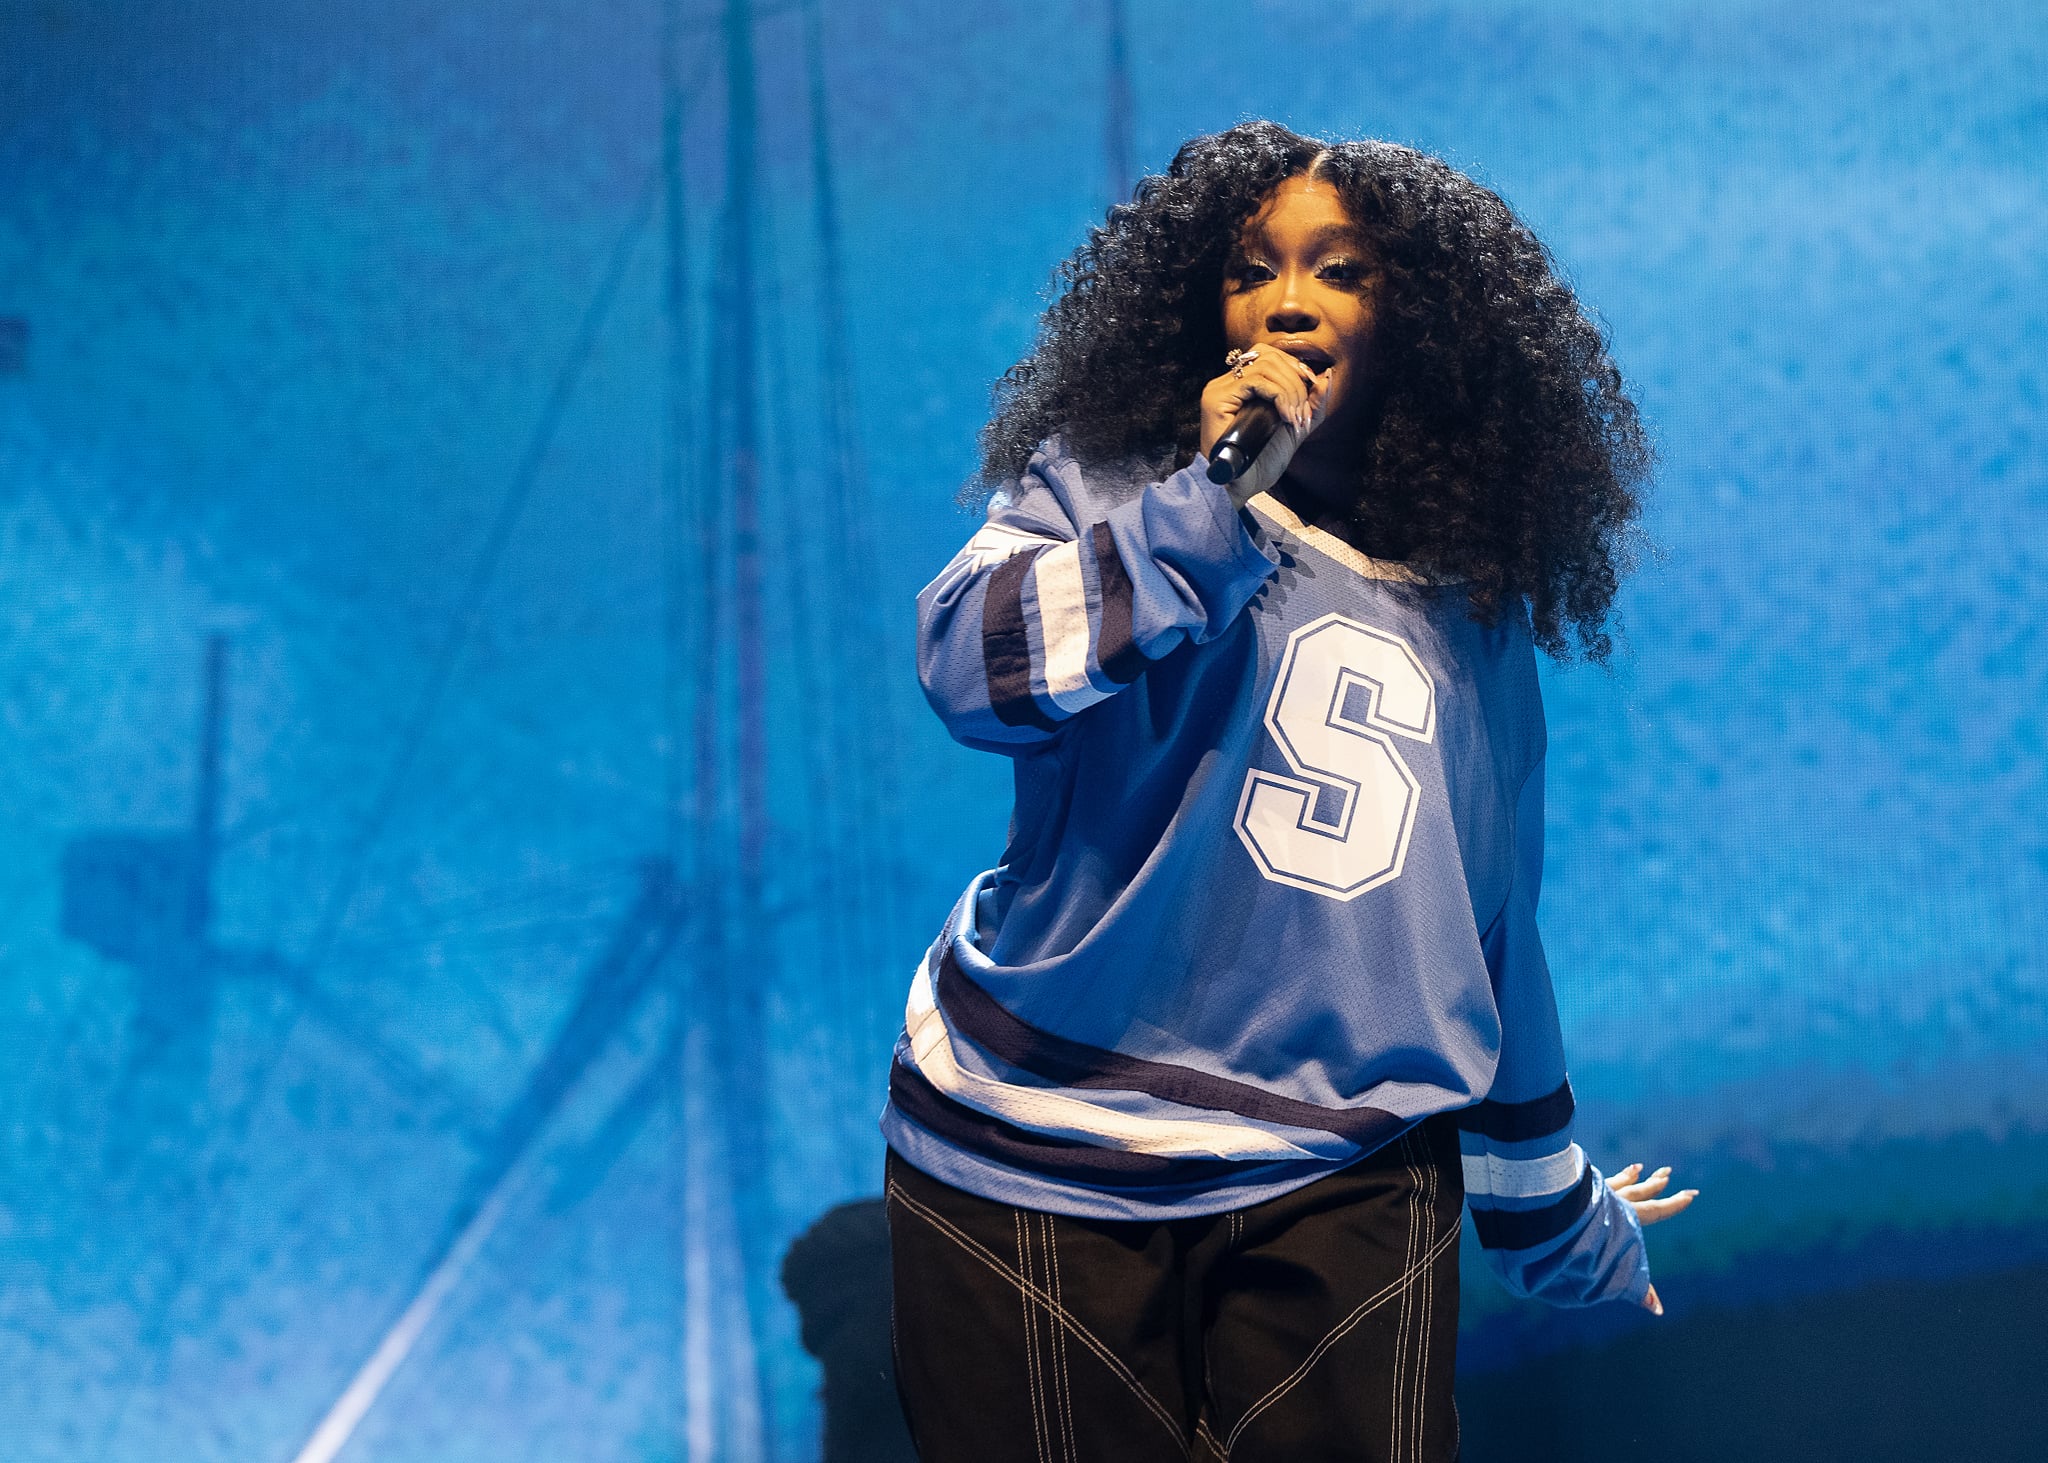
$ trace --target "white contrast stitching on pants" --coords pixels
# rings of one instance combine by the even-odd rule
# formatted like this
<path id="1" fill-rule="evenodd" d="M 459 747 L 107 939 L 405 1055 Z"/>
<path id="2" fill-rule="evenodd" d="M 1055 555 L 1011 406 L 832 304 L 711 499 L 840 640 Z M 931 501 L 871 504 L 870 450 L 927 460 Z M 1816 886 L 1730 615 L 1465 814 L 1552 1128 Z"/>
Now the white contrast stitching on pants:
<path id="1" fill-rule="evenodd" d="M 1026 1278 L 1026 1285 L 1019 1290 L 1022 1314 L 1025 1367 L 1036 1454 L 1040 1463 L 1049 1463 L 1043 1418 L 1037 1348 L 1036 1325 L 1029 1290 L 1029 1280 L 1032 1274 L 1027 1233 L 1022 1211 L 1013 1208 L 1013 1220 L 1016 1230 L 1019 1272 Z"/>
<path id="2" fill-rule="evenodd" d="M 1429 1339 L 1432 1333 L 1435 1267 L 1426 1268 L 1420 1279 L 1416 1366 L 1411 1407 L 1410 1456 L 1417 1463 L 1421 1460 L 1429 1353 Z M 1426 1155 L 1421 1174 L 1421 1212 L 1425 1228 L 1433 1223 L 1436 1190 L 1440 1175 L 1438 1167 L 1427 1162 Z"/>
<path id="3" fill-rule="evenodd" d="M 1433 1262 L 1458 1238 L 1458 1229 L 1452 1228 L 1434 1243 L 1415 1269 L 1406 1272 L 1359 1306 L 1321 1339 L 1295 1371 L 1253 1405 L 1240 1419 L 1225 1441 L 1225 1452 L 1233 1448 L 1247 1425 L 1300 1382 L 1325 1352 L 1361 1321 L 1414 1279 L 1417 1270 Z"/>
<path id="4" fill-rule="evenodd" d="M 892 1181 L 886 1195 L 926 1222 L 957 1247 L 973 1256 L 977 1261 L 1020 1288 L 1029 1300 L 1035 1299 L 1114 1372 L 1164 1426 L 1184 1455 L 1191 1451 L 1188 1438 L 1170 1412 L 1159 1402 L 1111 1349 L 1035 1284 L 1003 1263 L 999 1257 L 933 1210 L 911 1196 Z"/>
<path id="5" fill-rule="evenodd" d="M 1061 1423 L 1067 1463 L 1077 1463 L 1077 1434 L 1071 1397 L 1070 1374 L 1064 1332 L 1056 1326 L 1049 1326 L 1059 1393 Z M 1056 1224 L 1052 1215 L 1046 1214 L 1041 1217 L 1045 1240 L 1048 1271 L 1054 1303 L 1064 1310 L 1063 1293 L 1056 1240 Z"/>
<path id="6" fill-rule="evenodd" d="M 1394 1358 L 1391 1379 L 1388 1460 L 1398 1463 L 1401 1452 L 1408 1333 L 1413 1302 L 1413 1286 L 1404 1286 L 1401 1293 L 1394 1338 Z M 1421 1180 L 1413 1161 L 1413 1151 L 1409 1133 L 1404 1133 L 1399 1141 L 1400 1156 L 1410 1182 L 1404 1201 L 1408 1217 L 1403 1271 L 1412 1273 L 1418 1240 L 1416 1202 Z"/>

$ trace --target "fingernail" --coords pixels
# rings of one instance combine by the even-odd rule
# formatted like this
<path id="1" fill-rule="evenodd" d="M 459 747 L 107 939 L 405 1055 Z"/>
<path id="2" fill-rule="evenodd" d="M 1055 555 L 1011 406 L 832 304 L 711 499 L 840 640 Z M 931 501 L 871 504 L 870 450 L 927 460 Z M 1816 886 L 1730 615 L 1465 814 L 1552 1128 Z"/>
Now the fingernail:
<path id="1" fill-rule="evenodd" d="M 1669 1175 L 1672 1171 L 1672 1167 L 1668 1165 L 1659 1168 L 1656 1172 L 1660 1175 Z"/>

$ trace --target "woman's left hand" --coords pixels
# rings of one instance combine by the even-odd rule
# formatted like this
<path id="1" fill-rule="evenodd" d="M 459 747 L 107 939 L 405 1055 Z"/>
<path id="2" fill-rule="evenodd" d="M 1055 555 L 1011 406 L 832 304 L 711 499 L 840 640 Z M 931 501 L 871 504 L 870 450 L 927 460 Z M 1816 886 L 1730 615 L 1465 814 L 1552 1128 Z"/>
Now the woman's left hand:
<path id="1" fill-rule="evenodd" d="M 1666 1197 L 1660 1197 L 1670 1180 L 1671 1168 L 1667 1165 L 1643 1178 L 1643 1163 L 1637 1162 L 1609 1177 L 1606 1182 L 1616 1195 L 1631 1205 L 1641 1225 L 1647 1226 L 1671 1217 L 1688 1207 L 1699 1192 L 1695 1189 L 1687 1189 Z M 1658 1315 L 1663 1314 L 1663 1307 L 1652 1284 L 1643 1302 L 1645 1308 Z"/>

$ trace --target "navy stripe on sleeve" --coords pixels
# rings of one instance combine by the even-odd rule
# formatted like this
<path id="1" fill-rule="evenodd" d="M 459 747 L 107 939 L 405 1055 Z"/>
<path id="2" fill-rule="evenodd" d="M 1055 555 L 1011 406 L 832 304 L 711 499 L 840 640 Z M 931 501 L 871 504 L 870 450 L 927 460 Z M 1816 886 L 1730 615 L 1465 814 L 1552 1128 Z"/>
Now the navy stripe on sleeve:
<path id="1" fill-rule="evenodd" d="M 1457 1113 L 1459 1128 L 1498 1143 L 1520 1142 L 1544 1137 L 1564 1131 L 1573 1119 L 1576 1108 L 1568 1079 L 1553 1092 L 1541 1098 L 1519 1103 L 1504 1103 L 1487 1100 Z"/>
<path id="2" fill-rule="evenodd" d="M 1108 523 L 1096 523 L 1091 536 L 1097 567 L 1101 599 L 1101 618 L 1096 660 L 1105 676 L 1121 686 L 1135 680 L 1148 663 L 1133 640 L 1133 589 Z"/>
<path id="3" fill-rule="evenodd" d="M 1041 711 L 1032 692 L 1031 654 L 1022 601 L 1022 582 L 1043 549 L 1006 558 L 990 575 L 983 606 L 983 650 L 990 703 L 994 714 L 1006 725 L 1053 730 L 1058 725 Z"/>
<path id="4" fill-rule="evenodd" d="M 1537 1209 L 1518 1211 L 1472 1207 L 1471 1213 L 1480 1243 L 1487 1249 L 1522 1250 L 1542 1244 L 1568 1231 L 1587 1210 L 1592 1200 L 1593 1170 L 1588 1167 L 1577 1184 L 1557 1201 Z"/>
<path id="5" fill-rule="evenodd" d="M 1258 1087 L 1191 1068 L 1126 1055 L 1044 1032 L 1011 1013 L 961 971 L 949 947 L 940 960 L 936 993 L 949 1025 L 1005 1062 L 1060 1086 L 1139 1092 L 1185 1106 L 1232 1113 L 1258 1121 L 1330 1133 L 1354 1142 L 1364 1151 L 1376 1149 L 1410 1126 L 1410 1121 L 1374 1107 L 1332 1108 L 1282 1096 Z"/>

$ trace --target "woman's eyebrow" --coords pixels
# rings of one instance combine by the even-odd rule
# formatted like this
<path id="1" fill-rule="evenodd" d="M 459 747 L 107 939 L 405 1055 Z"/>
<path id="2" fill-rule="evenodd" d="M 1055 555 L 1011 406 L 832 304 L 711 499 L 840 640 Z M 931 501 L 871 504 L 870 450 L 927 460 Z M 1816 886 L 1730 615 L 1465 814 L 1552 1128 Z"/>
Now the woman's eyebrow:
<path id="1" fill-rule="evenodd" d="M 1309 238 L 1307 252 L 1317 252 L 1335 243 L 1363 251 L 1367 247 L 1364 232 L 1355 225 L 1330 224 L 1316 230 Z M 1246 253 L 1258 249 L 1271 250 L 1271 239 L 1264 229 L 1247 230 L 1236 243 L 1237 253 Z"/>
<path id="2" fill-rule="evenodd" d="M 1364 248 L 1365 240 L 1362 231 L 1355 225 L 1327 225 L 1311 236 L 1310 243 L 1311 251 L 1322 249 L 1334 241 L 1355 248 Z"/>

